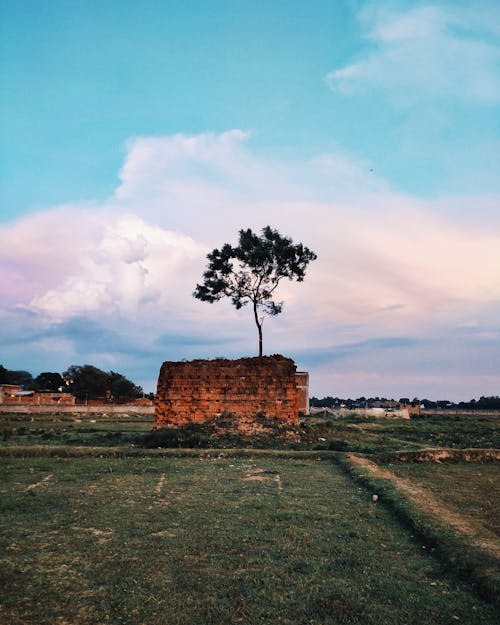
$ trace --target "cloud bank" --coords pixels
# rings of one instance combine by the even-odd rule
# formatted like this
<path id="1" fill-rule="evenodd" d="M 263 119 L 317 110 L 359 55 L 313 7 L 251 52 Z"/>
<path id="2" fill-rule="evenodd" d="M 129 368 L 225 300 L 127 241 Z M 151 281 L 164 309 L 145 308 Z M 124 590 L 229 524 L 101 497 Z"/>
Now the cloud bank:
<path id="1" fill-rule="evenodd" d="M 0 282 L 3 294 L 0 314 L 5 366 L 34 370 L 61 370 L 70 365 L 86 362 L 118 369 L 153 391 L 159 366 L 164 359 L 252 355 L 257 347 L 250 311 L 236 311 L 227 303 L 211 305 L 194 300 L 191 294 L 204 269 L 206 252 L 226 241 L 235 241 L 240 228 L 260 229 L 268 224 L 314 250 L 318 255 L 302 284 L 284 283 L 279 294 L 286 301 L 283 315 L 264 323 L 264 345 L 266 353 L 282 352 L 295 356 L 299 365 L 312 371 L 312 393 L 347 395 L 448 394 L 453 398 L 498 392 L 500 363 L 490 348 L 500 339 L 500 223 L 491 219 L 491 198 L 472 197 L 460 199 L 475 219 L 462 219 L 448 210 L 452 197 L 424 201 L 396 192 L 361 162 L 344 153 L 325 154 L 306 162 L 284 163 L 266 160 L 253 152 L 248 134 L 240 130 L 191 136 L 138 137 L 129 141 L 118 188 L 110 199 L 100 204 L 68 203 L 0 226 Z M 391 41 L 424 27 L 419 22 L 393 24 L 392 30 L 378 29 Z M 483 364 L 471 369 L 471 354 Z"/>

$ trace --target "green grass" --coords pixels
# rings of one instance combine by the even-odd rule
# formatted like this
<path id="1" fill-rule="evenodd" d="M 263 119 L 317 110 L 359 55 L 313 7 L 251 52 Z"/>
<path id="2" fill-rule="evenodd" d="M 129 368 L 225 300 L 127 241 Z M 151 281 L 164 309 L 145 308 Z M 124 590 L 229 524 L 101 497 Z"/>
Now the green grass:
<path id="1" fill-rule="evenodd" d="M 270 453 L 244 457 L 203 457 L 199 457 L 87 458 L 2 458 L 0 531 L 3 557 L 2 574 L 3 601 L 0 616 L 1 625 L 85 624 L 212 625 L 235 623 L 256 624 L 341 624 L 414 625 L 462 623 L 492 625 L 500 621 L 493 607 L 473 594 L 470 588 L 449 575 L 427 548 L 404 530 L 390 510 L 371 501 L 371 494 L 355 484 L 333 461 L 282 457 Z"/>
<path id="2" fill-rule="evenodd" d="M 478 527 L 465 529 L 462 523 L 469 521 L 466 517 L 476 502 L 469 502 L 470 507 L 460 510 L 460 517 L 454 516 L 453 523 L 459 522 L 459 527 L 448 522 L 451 511 L 431 494 L 411 488 L 402 492 L 402 486 L 395 477 L 386 471 L 381 474 L 379 468 L 373 462 L 363 463 L 363 458 L 346 455 L 336 457 L 339 463 L 354 480 L 376 494 L 383 503 L 393 510 L 394 514 L 416 536 L 433 548 L 436 556 L 458 575 L 474 584 L 478 592 L 492 601 L 500 608 L 500 573 L 498 553 L 498 537 L 482 526 L 478 531 Z M 455 475 L 462 476 L 471 465 L 462 463 L 453 465 Z M 450 489 L 458 488 L 452 477 L 447 480 L 446 487 Z M 481 493 L 481 499 L 485 500 L 490 491 Z M 433 462 L 429 467 L 437 468 Z M 399 465 L 396 470 L 401 470 Z"/>
<path id="3" fill-rule="evenodd" d="M 281 428 L 273 428 L 259 440 L 230 433 L 216 440 L 210 428 L 197 427 L 151 435 L 153 420 L 150 416 L 92 417 L 0 415 L 1 510 L 0 530 L 3 561 L 0 570 L 2 594 L 0 625 L 55 623 L 61 625 L 116 623 L 157 625 L 239 623 L 254 624 L 385 623 L 499 623 L 492 606 L 472 593 L 472 585 L 486 597 L 493 598 L 500 582 L 495 576 L 495 564 L 405 499 L 389 485 L 352 469 L 340 452 L 357 451 L 385 461 L 390 470 L 425 487 L 474 522 L 479 539 L 498 531 L 498 463 L 387 463 L 393 452 L 438 448 L 500 447 L 498 417 L 434 416 L 402 421 L 349 417 L 338 419 L 306 418 L 286 442 L 276 439 Z M 382 496 L 378 505 L 370 500 L 375 488 Z M 335 456 L 357 483 L 332 462 Z M 467 583 L 450 576 L 450 570 L 462 575 Z M 265 478 L 245 482 L 244 476 Z M 263 448 L 247 452 L 242 447 Z M 213 449 L 185 449 L 191 446 Z"/>
<path id="4" fill-rule="evenodd" d="M 500 539 L 500 465 L 496 463 L 483 464 L 479 463 L 446 463 L 442 464 L 432 463 L 393 463 L 385 465 L 391 472 L 427 488 L 436 495 L 449 507 L 459 513 L 475 526 L 478 536 L 490 537 L 492 533 Z"/>
<path id="5" fill-rule="evenodd" d="M 91 446 L 130 445 L 139 437 L 151 431 L 154 424 L 154 418 L 150 416 L 138 415 L 120 419 L 98 416 L 80 419 L 66 415 L 60 415 L 51 419 L 41 415 L 31 420 L 30 416 L 20 415 L 8 416 L 0 414 L 0 445 L 87 445 Z"/>
<path id="6" fill-rule="evenodd" d="M 272 448 L 277 446 L 292 449 L 319 449 L 339 451 L 351 451 L 370 454 L 437 447 L 461 449 L 466 448 L 500 448 L 500 436 L 499 417 L 494 416 L 446 415 L 415 418 L 408 421 L 352 417 L 333 419 L 310 417 L 303 419 L 300 426 L 294 430 L 294 436 L 277 442 L 276 434 L 281 428 L 270 429 L 267 436 L 256 439 L 251 437 L 231 434 L 215 437 L 210 426 L 189 426 L 180 431 L 178 444 L 170 432 L 150 435 L 155 420 L 150 416 L 138 415 L 120 418 L 112 417 L 100 417 L 84 418 L 79 422 L 65 415 L 59 415 L 51 419 L 41 416 L 30 417 L 25 415 L 0 415 L 0 445 L 35 445 L 144 446 L 189 446 L 192 438 L 192 446 L 207 446 L 215 448 L 240 447 Z"/>
<path id="7" fill-rule="evenodd" d="M 334 419 L 309 418 L 305 420 L 306 427 L 326 439 L 322 446 L 328 448 L 330 441 L 335 442 L 329 448 L 365 453 L 375 453 L 417 449 L 428 447 L 461 448 L 500 448 L 500 416 L 440 415 L 438 416 L 421 416 L 409 420 L 350 417 Z"/>

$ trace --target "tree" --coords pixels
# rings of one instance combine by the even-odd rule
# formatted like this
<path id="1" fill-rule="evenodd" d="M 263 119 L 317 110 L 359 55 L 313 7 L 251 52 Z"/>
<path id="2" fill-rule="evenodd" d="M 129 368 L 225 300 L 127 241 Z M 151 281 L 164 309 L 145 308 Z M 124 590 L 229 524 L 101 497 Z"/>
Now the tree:
<path id="1" fill-rule="evenodd" d="M 86 364 L 82 366 L 73 365 L 68 368 L 68 370 L 63 373 L 63 377 L 67 384 L 69 390 L 73 395 L 79 399 L 91 399 L 104 398 L 108 389 L 108 377 L 107 373 L 91 365 Z"/>
<path id="2" fill-rule="evenodd" d="M 0 365 L 0 384 L 8 384 L 9 377 L 8 376 L 8 370 L 2 365 Z"/>
<path id="3" fill-rule="evenodd" d="M 143 396 L 143 389 L 132 382 L 122 375 L 113 371 L 107 372 L 101 370 L 94 366 L 86 364 L 82 366 L 72 365 L 63 375 L 64 380 L 68 383 L 68 388 L 71 393 L 79 399 L 112 399 L 119 400 L 134 399 Z"/>
<path id="4" fill-rule="evenodd" d="M 143 395 L 143 391 L 142 387 L 136 385 L 121 374 L 111 371 L 108 373 L 109 383 L 110 398 L 120 400 L 135 399 L 140 397 Z"/>
<path id="5" fill-rule="evenodd" d="M 238 310 L 249 303 L 252 303 L 254 318 L 258 331 L 259 343 L 259 357 L 263 352 L 262 327 L 265 315 L 275 316 L 283 311 L 283 302 L 274 302 L 273 296 L 280 281 L 284 278 L 291 280 L 303 281 L 307 264 L 317 258 L 316 254 L 301 244 L 293 244 L 292 239 L 280 235 L 278 231 L 266 225 L 260 237 L 249 229 L 239 231 L 239 244 L 235 248 L 226 242 L 220 249 L 215 249 L 207 255 L 208 269 L 203 273 L 203 284 L 197 284 L 193 296 L 199 300 L 214 303 L 227 296 Z"/>
<path id="6" fill-rule="evenodd" d="M 22 370 L 8 370 L 8 384 L 19 385 L 24 390 L 31 390 L 33 386 L 33 379 L 32 375 L 28 371 Z"/>
<path id="7" fill-rule="evenodd" d="M 65 387 L 65 383 L 63 377 L 59 373 L 55 372 L 41 372 L 34 380 L 34 389 L 37 391 L 47 391 L 56 392 Z"/>

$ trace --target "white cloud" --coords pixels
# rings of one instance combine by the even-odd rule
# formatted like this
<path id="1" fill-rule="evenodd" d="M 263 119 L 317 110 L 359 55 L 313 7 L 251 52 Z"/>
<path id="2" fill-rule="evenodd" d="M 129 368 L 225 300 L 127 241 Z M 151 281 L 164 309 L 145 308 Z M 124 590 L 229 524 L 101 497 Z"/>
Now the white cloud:
<path id="1" fill-rule="evenodd" d="M 500 223 L 480 219 L 482 208 L 487 216 L 495 202 L 490 198 L 462 198 L 461 210 L 477 216 L 467 222 L 447 213 L 449 199 L 426 202 L 393 192 L 384 181 L 375 178 L 368 165 L 339 152 L 294 165 L 269 162 L 254 155 L 242 141 L 244 135 L 234 131 L 219 136 L 144 138 L 131 141 L 122 174 L 121 191 L 103 205 L 59 207 L 0 227 L 0 281 L 3 292 L 4 332 L 8 325 L 24 340 L 22 333 L 35 332 L 32 346 L 47 345 L 46 328 L 56 328 L 75 319 L 88 319 L 115 336 L 114 341 L 127 340 L 144 350 L 157 349 L 161 335 L 169 336 L 185 356 L 221 355 L 228 349 L 254 354 L 255 340 L 251 310 L 236 311 L 228 304 L 205 304 L 190 296 L 204 269 L 206 251 L 227 241 L 235 241 L 240 227 L 259 229 L 268 224 L 317 251 L 318 260 L 312 263 L 303 284 L 284 282 L 280 293 L 286 304 L 283 316 L 265 323 L 265 345 L 268 352 L 290 352 L 365 340 L 374 336 L 437 336 L 446 328 L 476 324 L 497 326 L 500 303 Z M 114 349 L 96 334 L 77 344 L 94 358 L 98 353 L 107 363 Z M 182 336 L 206 337 L 220 346 L 183 343 Z M 13 323 L 10 314 L 17 309 L 31 314 L 22 327 Z M 67 324 L 63 341 L 71 337 Z M 153 370 L 160 357 L 155 352 Z"/>
<path id="2" fill-rule="evenodd" d="M 171 308 L 179 299 L 183 278 L 191 273 L 192 261 L 200 262 L 206 250 L 188 237 L 146 223 L 137 216 L 129 215 L 109 216 L 101 224 L 102 230 L 99 236 L 89 244 L 86 253 L 73 263 L 77 268 L 69 271 L 62 281 L 42 294 L 34 297 L 27 306 L 30 310 L 44 314 L 54 321 L 62 321 L 77 315 L 92 314 L 109 316 L 119 314 L 125 315 L 137 313 L 140 307 L 157 306 Z"/>
<path id="3" fill-rule="evenodd" d="M 500 46 L 492 25 L 488 21 L 471 20 L 469 11 L 458 6 L 423 5 L 406 11 L 396 11 L 388 9 L 385 3 L 368 3 L 360 15 L 360 21 L 367 41 L 372 42 L 373 48 L 355 63 L 331 71 L 324 79 L 332 89 L 347 93 L 364 90 L 382 90 L 399 104 L 411 104 L 426 98 L 448 98 L 490 104 L 500 102 Z"/>

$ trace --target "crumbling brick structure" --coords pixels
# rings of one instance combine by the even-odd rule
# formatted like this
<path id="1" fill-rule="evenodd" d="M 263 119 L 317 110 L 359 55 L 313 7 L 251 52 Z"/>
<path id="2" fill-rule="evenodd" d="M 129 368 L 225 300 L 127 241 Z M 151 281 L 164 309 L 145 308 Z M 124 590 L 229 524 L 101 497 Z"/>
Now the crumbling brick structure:
<path id="1" fill-rule="evenodd" d="M 190 422 L 202 422 L 226 412 L 243 417 L 250 417 L 258 413 L 264 413 L 269 417 L 290 423 L 297 420 L 299 411 L 304 411 L 304 397 L 308 395 L 303 383 L 307 376 L 298 377 L 295 364 L 291 359 L 278 355 L 259 358 L 244 358 L 237 360 L 218 359 L 212 360 L 195 360 L 188 362 L 164 362 L 159 373 L 155 406 L 156 427 L 178 426 Z"/>

